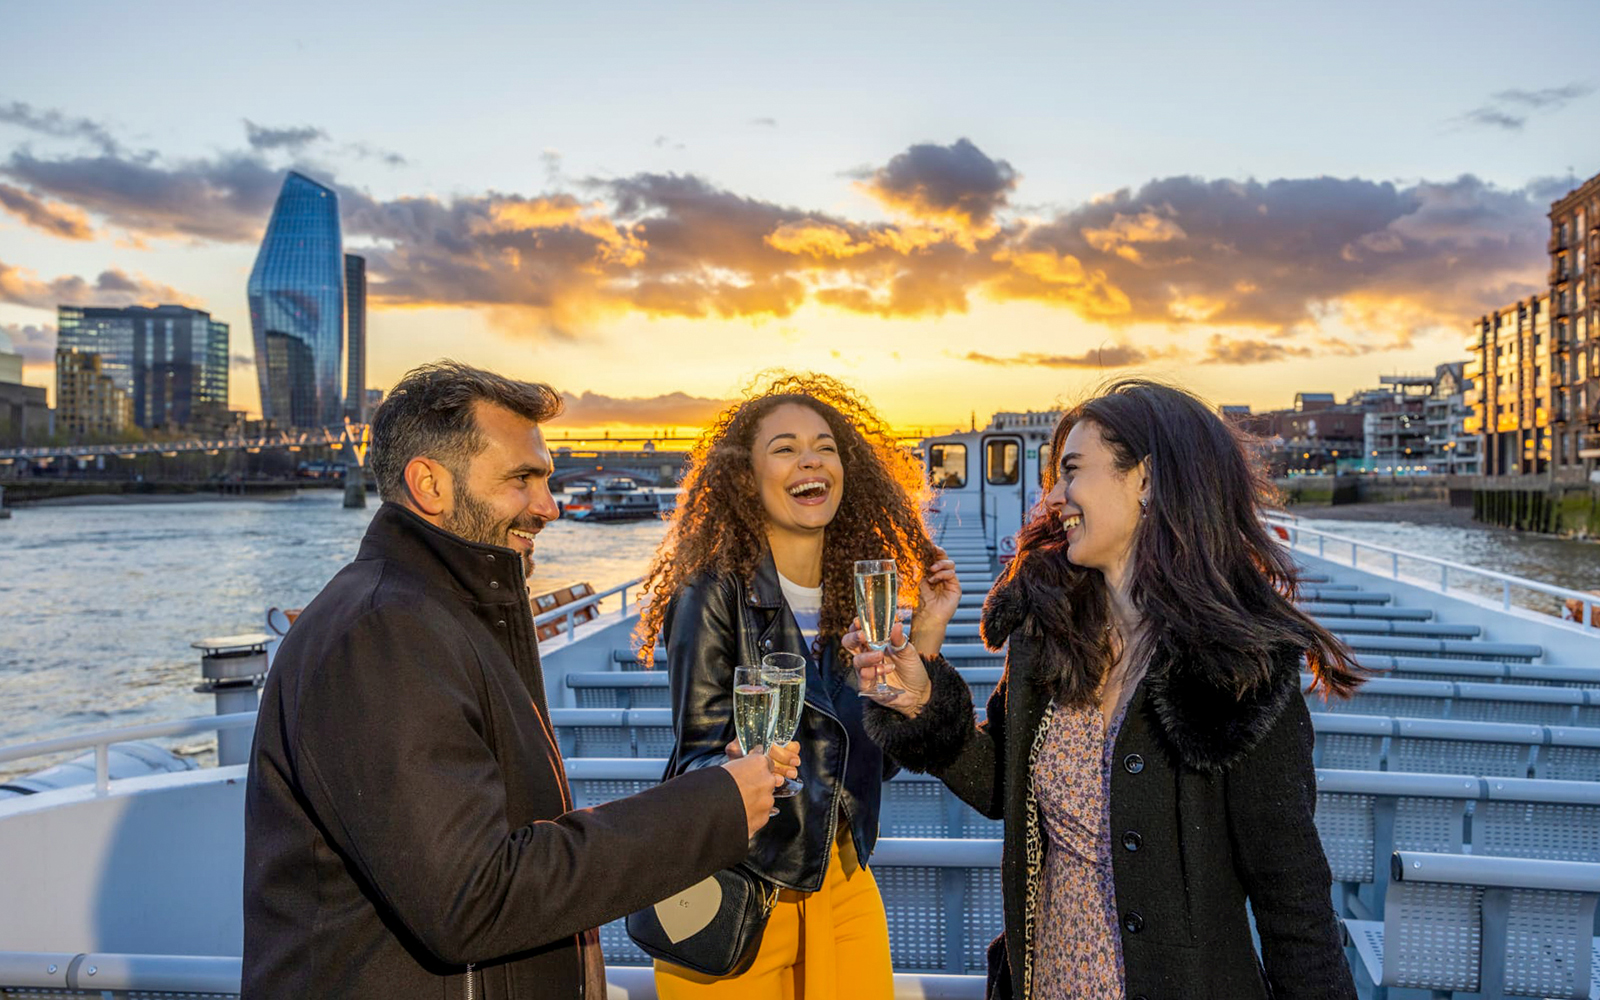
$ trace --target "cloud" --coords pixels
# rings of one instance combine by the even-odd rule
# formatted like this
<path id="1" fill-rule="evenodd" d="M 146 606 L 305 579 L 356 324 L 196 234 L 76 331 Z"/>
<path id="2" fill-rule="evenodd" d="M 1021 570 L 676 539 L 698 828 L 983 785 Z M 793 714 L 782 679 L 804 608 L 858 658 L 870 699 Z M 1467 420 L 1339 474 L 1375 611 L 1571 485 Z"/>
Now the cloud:
<path id="1" fill-rule="evenodd" d="M 763 127 L 770 127 L 775 128 L 779 125 L 775 118 L 767 117 L 758 117 L 750 120 L 749 124 L 754 126 Z"/>
<path id="2" fill-rule="evenodd" d="M 313 143 L 328 138 L 327 134 L 323 129 L 311 126 L 271 127 L 259 125 L 248 119 L 243 119 L 248 143 L 253 149 L 264 150 L 285 149 L 296 152 Z"/>
<path id="3" fill-rule="evenodd" d="M 104 271 L 92 282 L 78 276 L 64 276 L 48 281 L 39 280 L 32 272 L 0 262 L 0 302 L 52 311 L 59 305 L 81 305 L 114 306 L 170 304 L 201 306 L 200 302 L 172 287 L 115 269 Z"/>
<path id="4" fill-rule="evenodd" d="M 80 209 L 70 206 L 48 203 L 17 187 L 0 183 L 0 207 L 10 212 L 28 225 L 52 235 L 71 240 L 91 240 L 96 235 L 85 213 Z"/>
<path id="5" fill-rule="evenodd" d="M 247 369 L 253 370 L 255 367 L 255 360 L 252 356 L 243 354 L 233 353 L 229 355 L 229 365 L 230 369 L 235 371 Z"/>
<path id="6" fill-rule="evenodd" d="M 973 351 L 966 354 L 963 360 L 995 366 L 1017 366 L 1074 369 L 1094 369 L 1130 367 L 1173 355 L 1172 351 L 1150 351 L 1126 344 L 1115 344 L 1102 348 L 1093 349 L 1079 355 L 1050 355 L 1032 352 L 1026 352 L 1008 357 L 998 357 Z"/>
<path id="7" fill-rule="evenodd" d="M 1526 126 L 1527 116 L 1514 114 L 1489 106 L 1485 106 L 1468 111 L 1462 116 L 1465 121 L 1471 124 L 1498 128 L 1509 131 L 1520 131 Z"/>
<path id="8" fill-rule="evenodd" d="M 1152 181 L 1136 191 L 1124 189 L 1029 228 L 1002 250 L 1011 272 L 993 289 L 999 296 L 1056 303 L 1113 326 L 1142 322 L 1180 326 L 1251 326 L 1283 333 L 1317 326 L 1332 315 L 1353 311 L 1391 337 L 1408 337 L 1423 327 L 1452 325 L 1540 287 L 1547 228 L 1543 207 L 1523 191 L 1504 190 L 1466 174 L 1454 181 L 1401 187 L 1391 183 L 1326 177 L 1258 182 L 1176 177 Z"/>
<path id="9" fill-rule="evenodd" d="M 647 173 L 572 181 L 562 177 L 556 153 L 547 157 L 544 191 L 379 198 L 317 170 L 340 194 L 345 234 L 368 258 L 372 300 L 381 307 L 485 307 L 498 323 L 537 335 L 578 336 L 615 313 L 705 318 L 786 318 L 809 302 L 861 315 L 914 318 L 966 312 L 974 300 L 1039 302 L 1120 331 L 1133 324 L 1249 332 L 1280 341 L 1336 320 L 1363 324 L 1352 351 L 1406 344 L 1419 330 L 1456 325 L 1543 286 L 1546 180 L 1522 190 L 1501 189 L 1472 176 L 1410 184 L 1326 177 L 1244 181 L 1174 176 L 1109 193 L 1072 209 L 1024 216 L 1009 199 L 1019 181 L 1011 166 L 962 139 L 948 146 L 918 145 L 859 175 L 865 188 L 901 214 L 896 221 L 870 221 L 746 196 L 691 174 Z M 0 177 L 35 200 L 144 236 L 252 243 L 259 238 L 284 177 L 257 149 L 179 161 L 105 154 L 44 158 L 21 149 L 0 160 Z"/>
<path id="10" fill-rule="evenodd" d="M 57 138 L 82 139 L 90 142 L 109 155 L 117 152 L 121 147 L 102 124 L 86 118 L 72 118 L 55 109 L 36 109 L 24 102 L 14 101 L 7 105 L 0 105 L 0 123 L 11 124 L 39 134 Z"/>
<path id="11" fill-rule="evenodd" d="M 917 144 L 892 158 L 889 163 L 862 180 L 862 189 L 887 207 L 916 218 L 938 221 L 954 221 L 973 229 L 987 228 L 997 211 L 1005 207 L 1018 176 L 1007 161 L 992 159 L 965 137 L 951 145 Z"/>
<path id="12" fill-rule="evenodd" d="M 38 364 L 53 362 L 57 337 L 56 328 L 52 325 L 40 325 L 0 324 L 0 351 L 21 354 L 25 363 Z"/>
<path id="13" fill-rule="evenodd" d="M 561 419 L 564 423 L 578 427 L 612 424 L 658 427 L 681 426 L 704 426 L 731 401 L 688 395 L 680 391 L 651 397 L 616 397 L 585 391 L 580 394 L 562 393 L 566 406 Z"/>
<path id="14" fill-rule="evenodd" d="M 213 159 L 183 161 L 171 164 L 110 154 L 43 159 L 21 149 L 0 164 L 0 173 L 28 187 L 32 192 L 55 197 L 141 236 L 160 237 L 184 236 L 223 242 L 246 242 L 259 239 L 285 175 L 251 154 L 229 154 Z"/>
<path id="15" fill-rule="evenodd" d="M 1259 364 L 1313 356 L 1318 352 L 1309 347 L 1247 338 L 1230 338 L 1217 334 L 1210 338 L 1206 355 L 1200 359 L 1200 364 L 1246 365 Z"/>
<path id="16" fill-rule="evenodd" d="M 1532 114 L 1558 111 L 1571 102 L 1587 96 L 1594 92 L 1594 86 L 1583 83 L 1573 83 L 1562 86 L 1536 90 L 1510 89 L 1491 94 L 1490 103 L 1468 111 L 1455 120 L 1468 125 L 1495 128 L 1506 131 L 1522 131 Z"/>
<path id="17" fill-rule="evenodd" d="M 1590 84 L 1573 83 L 1564 86 L 1531 91 L 1519 89 L 1510 89 L 1496 93 L 1492 96 L 1494 100 L 1523 106 L 1534 109 L 1557 109 L 1572 101 L 1592 94 L 1595 88 Z"/>

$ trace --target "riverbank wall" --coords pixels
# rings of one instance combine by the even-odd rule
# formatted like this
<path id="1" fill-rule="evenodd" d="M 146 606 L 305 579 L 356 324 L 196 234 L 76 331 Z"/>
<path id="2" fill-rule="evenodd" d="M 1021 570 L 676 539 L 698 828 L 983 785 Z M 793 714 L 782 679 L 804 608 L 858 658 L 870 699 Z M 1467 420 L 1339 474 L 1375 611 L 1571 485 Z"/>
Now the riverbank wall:
<path id="1" fill-rule="evenodd" d="M 1297 476 L 1275 481 L 1288 505 L 1329 505 L 1404 503 L 1433 503 L 1471 510 L 1473 520 L 1484 524 L 1569 538 L 1600 538 L 1600 483 L 1553 482 L 1546 476 L 1503 477 Z"/>

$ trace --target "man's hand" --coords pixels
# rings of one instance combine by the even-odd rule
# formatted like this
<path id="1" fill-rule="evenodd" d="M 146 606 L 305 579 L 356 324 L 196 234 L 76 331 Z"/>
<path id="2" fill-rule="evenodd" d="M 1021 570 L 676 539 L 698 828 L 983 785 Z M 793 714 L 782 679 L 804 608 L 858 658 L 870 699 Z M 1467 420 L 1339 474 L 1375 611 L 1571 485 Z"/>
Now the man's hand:
<path id="1" fill-rule="evenodd" d="M 783 783 L 783 777 L 775 772 L 771 761 L 765 752 L 729 760 L 723 765 L 735 779 L 744 803 L 747 820 L 748 836 L 752 837 L 767 824 L 774 807 L 774 790 Z"/>
<path id="2" fill-rule="evenodd" d="M 776 773 L 787 779 L 798 779 L 799 746 L 798 742 L 791 742 L 785 745 L 771 748 L 766 752 Z M 725 754 L 731 760 L 745 756 L 737 741 L 729 741 L 725 749 Z"/>

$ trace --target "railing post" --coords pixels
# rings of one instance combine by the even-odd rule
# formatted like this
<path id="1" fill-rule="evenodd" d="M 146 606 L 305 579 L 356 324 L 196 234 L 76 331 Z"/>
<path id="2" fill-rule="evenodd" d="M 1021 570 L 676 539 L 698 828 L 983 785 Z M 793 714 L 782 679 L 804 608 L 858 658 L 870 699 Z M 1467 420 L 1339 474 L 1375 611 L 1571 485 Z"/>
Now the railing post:
<path id="1" fill-rule="evenodd" d="M 1511 585 L 1509 580 L 1503 582 L 1503 607 L 1508 611 L 1511 607 Z"/>
<path id="2" fill-rule="evenodd" d="M 109 743 L 101 742 L 95 745 L 95 766 L 96 776 L 95 789 L 97 793 L 102 794 L 108 792 L 109 780 Z"/>
<path id="3" fill-rule="evenodd" d="M 1441 565 L 1441 592 L 1448 592 L 1448 579 L 1449 565 Z"/>
<path id="4" fill-rule="evenodd" d="M 1391 553 L 1392 565 L 1392 577 L 1398 580 L 1399 572 L 1399 566 L 1398 565 L 1399 553 Z"/>
<path id="5" fill-rule="evenodd" d="M 1325 558 L 1325 550 L 1326 536 L 1319 533 L 1318 536 L 1318 552 L 1319 558 Z"/>

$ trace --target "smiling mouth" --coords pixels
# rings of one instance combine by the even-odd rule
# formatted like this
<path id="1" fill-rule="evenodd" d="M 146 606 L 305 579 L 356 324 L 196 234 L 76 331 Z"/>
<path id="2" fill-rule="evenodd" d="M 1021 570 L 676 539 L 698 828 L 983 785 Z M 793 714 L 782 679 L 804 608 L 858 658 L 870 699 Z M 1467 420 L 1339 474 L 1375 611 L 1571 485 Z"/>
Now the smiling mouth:
<path id="1" fill-rule="evenodd" d="M 823 480 L 808 480 L 794 484 L 787 488 L 788 494 L 800 504 L 809 505 L 819 504 L 825 501 L 830 491 L 828 483 Z"/>
<path id="2" fill-rule="evenodd" d="M 536 533 L 517 529 L 510 529 L 510 535 L 527 543 L 530 550 L 535 546 L 536 539 L 535 537 Z"/>
<path id="3" fill-rule="evenodd" d="M 1080 528 L 1083 523 L 1083 518 L 1081 514 L 1064 516 L 1061 520 L 1064 530 L 1069 533 L 1075 529 Z"/>

